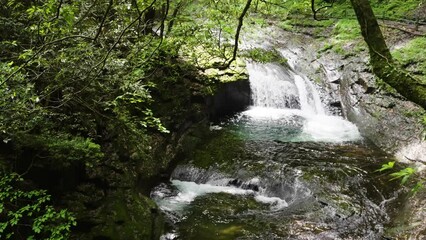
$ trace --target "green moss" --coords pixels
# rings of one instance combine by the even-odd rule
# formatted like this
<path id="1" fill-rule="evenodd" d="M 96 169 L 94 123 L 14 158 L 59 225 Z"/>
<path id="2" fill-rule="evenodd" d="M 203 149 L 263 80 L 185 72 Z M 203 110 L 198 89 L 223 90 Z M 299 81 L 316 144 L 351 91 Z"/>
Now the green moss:
<path id="1" fill-rule="evenodd" d="M 285 64 L 287 63 L 287 59 L 280 55 L 280 53 L 274 49 L 269 50 L 261 48 L 255 48 L 248 50 L 243 53 L 242 56 L 253 60 L 257 62 L 263 63 L 267 63 L 274 62 L 281 64 Z"/>
<path id="2" fill-rule="evenodd" d="M 414 12 L 419 6 L 420 0 L 372 0 L 370 2 L 374 12 L 377 18 L 382 19 L 415 19 Z M 336 1 L 333 7 L 324 9 L 320 14 L 325 17 L 341 18 L 345 18 L 354 17 L 355 15 L 351 5 L 349 1 Z"/>
<path id="3" fill-rule="evenodd" d="M 357 20 L 353 19 L 343 19 L 338 21 L 335 25 L 333 30 L 333 34 L 335 34 L 335 38 L 334 36 L 335 41 L 345 41 L 357 39 L 357 38 L 361 38 L 361 31 L 359 26 Z"/>
<path id="4" fill-rule="evenodd" d="M 376 85 L 377 83 L 378 88 L 386 92 L 392 93 L 393 94 L 398 94 L 398 93 L 394 88 L 384 81 L 378 77 L 375 78 Z"/>
<path id="5" fill-rule="evenodd" d="M 145 196 L 139 195 L 134 191 L 123 191 L 119 190 L 107 199 L 107 203 L 99 213 L 97 217 L 101 223 L 95 227 L 91 233 L 93 237 L 115 239 L 158 239 L 162 232 L 163 224 L 163 220 L 161 215 L 154 202 Z"/>
<path id="6" fill-rule="evenodd" d="M 401 19 L 414 18 L 413 11 L 419 6 L 421 1 L 417 0 L 391 0 L 385 1 L 381 0 L 375 0 L 370 2 L 372 2 L 372 6 L 377 17 L 381 18 L 394 19 Z"/>
<path id="7" fill-rule="evenodd" d="M 326 52 L 330 49 L 333 49 L 335 53 L 341 55 L 345 58 L 355 55 L 360 52 L 366 50 L 366 45 L 362 38 L 359 26 L 357 21 L 353 19 L 342 19 L 336 22 L 331 33 L 331 37 L 329 40 L 318 53 Z"/>
<path id="8" fill-rule="evenodd" d="M 198 167 L 207 169 L 211 166 L 218 166 L 221 170 L 225 171 L 230 170 L 229 168 L 235 165 L 237 165 L 232 162 L 242 158 L 243 158 L 244 154 L 243 150 L 244 146 L 243 147 L 244 142 L 238 136 L 228 132 L 223 131 L 219 131 L 213 134 L 216 136 L 211 136 L 211 140 L 207 142 L 199 149 L 194 152 L 190 158 L 192 163 L 193 164 Z"/>
<path id="9" fill-rule="evenodd" d="M 409 42 L 403 47 L 392 52 L 392 54 L 397 61 L 403 65 L 406 69 L 426 83 L 426 37 L 417 37 Z"/>
<path id="10" fill-rule="evenodd" d="M 326 52 L 334 47 L 332 46 L 334 45 L 327 43 L 317 52 L 320 53 Z"/>
<path id="11" fill-rule="evenodd" d="M 254 216 L 250 214 L 244 214 L 250 212 L 269 209 L 269 205 L 256 202 L 252 196 L 241 196 L 224 193 L 213 193 L 196 199 L 191 205 L 188 216 L 185 220 L 181 222 L 179 227 L 182 234 L 182 239 L 195 240 L 201 239 L 208 240 L 231 240 L 240 237 L 250 237 L 250 239 L 258 239 L 255 237 L 257 233 L 272 231 L 267 220 L 262 219 L 258 219 Z M 233 219 L 229 216 L 242 216 Z"/>
<path id="12" fill-rule="evenodd" d="M 58 169 L 63 167 L 67 167 L 77 162 L 85 164 L 87 167 L 91 167 L 95 164 L 100 162 L 104 158 L 104 154 L 101 150 L 101 146 L 90 139 L 56 132 L 47 132 L 40 135 L 33 135 L 21 134 L 16 137 L 20 149 L 32 149 L 35 151 L 39 151 L 44 157 L 44 164 L 49 165 L 50 167 Z"/>
<path id="13" fill-rule="evenodd" d="M 293 26 L 290 21 L 286 20 L 287 21 L 283 21 L 278 23 L 278 27 L 279 27 L 284 30 L 289 31 L 293 31 Z"/>
<path id="14" fill-rule="evenodd" d="M 294 26 L 311 27 L 320 28 L 324 28 L 332 26 L 335 22 L 335 21 L 330 19 L 328 20 L 319 21 L 313 20 L 310 18 L 293 18 L 289 20 L 289 23 L 293 25 Z"/>

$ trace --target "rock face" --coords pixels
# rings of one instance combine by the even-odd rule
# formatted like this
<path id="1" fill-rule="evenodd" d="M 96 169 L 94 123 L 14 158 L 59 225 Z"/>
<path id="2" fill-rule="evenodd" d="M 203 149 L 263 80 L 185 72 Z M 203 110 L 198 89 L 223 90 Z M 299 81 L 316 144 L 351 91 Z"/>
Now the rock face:
<path id="1" fill-rule="evenodd" d="M 238 81 L 232 82 L 227 82 L 220 85 L 218 89 L 214 95 L 210 96 L 206 98 L 209 113 L 211 120 L 215 121 L 225 116 L 230 115 L 234 113 L 244 111 L 251 103 L 250 84 L 248 80 L 242 80 Z"/>

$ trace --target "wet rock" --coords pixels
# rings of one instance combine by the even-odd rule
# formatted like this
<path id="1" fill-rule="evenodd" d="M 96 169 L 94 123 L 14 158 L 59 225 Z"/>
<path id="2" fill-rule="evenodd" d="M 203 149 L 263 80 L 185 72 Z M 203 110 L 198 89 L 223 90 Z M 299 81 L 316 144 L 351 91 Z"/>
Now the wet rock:
<path id="1" fill-rule="evenodd" d="M 207 96 L 207 105 L 209 110 L 210 120 L 217 120 L 221 118 L 244 110 L 250 105 L 251 101 L 250 83 L 247 78 L 247 80 L 222 83 L 215 92 L 213 96 Z"/>
<path id="2" fill-rule="evenodd" d="M 245 182 L 239 179 L 234 179 L 229 181 L 228 185 L 243 188 L 241 189 L 252 190 L 257 192 L 259 191 L 259 187 L 258 185 L 253 183 L 249 181 L 250 182 Z"/>
<path id="3" fill-rule="evenodd" d="M 112 192 L 97 205 L 95 209 L 84 212 L 79 212 L 79 218 L 91 220 L 88 222 L 81 221 L 86 229 L 80 228 L 78 233 L 73 237 L 84 240 L 89 239 L 158 239 L 162 232 L 164 222 L 163 218 L 154 202 L 150 199 L 142 195 L 129 190 L 122 190 Z"/>

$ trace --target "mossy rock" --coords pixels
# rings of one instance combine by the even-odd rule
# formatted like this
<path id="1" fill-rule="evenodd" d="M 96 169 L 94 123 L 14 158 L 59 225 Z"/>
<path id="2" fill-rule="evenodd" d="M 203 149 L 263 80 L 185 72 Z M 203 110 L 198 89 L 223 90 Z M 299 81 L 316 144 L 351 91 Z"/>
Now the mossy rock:
<path id="1" fill-rule="evenodd" d="M 284 65 L 287 64 L 287 59 L 282 56 L 281 55 L 277 50 L 273 49 L 253 48 L 252 49 L 246 50 L 243 54 L 244 57 L 260 63 L 276 63 Z"/>
<path id="2" fill-rule="evenodd" d="M 230 66 L 229 68 L 222 70 L 214 67 L 208 68 L 207 68 L 200 73 L 205 76 L 208 79 L 214 82 L 226 83 L 228 82 L 241 81 L 248 80 L 248 73 L 246 69 L 246 65 L 243 59 L 239 58 L 237 58 Z"/>
<path id="3" fill-rule="evenodd" d="M 163 229 L 163 219 L 156 205 L 152 200 L 145 196 L 138 194 L 134 191 L 130 190 L 120 190 L 108 196 L 107 203 L 102 208 L 97 217 L 103 222 L 93 228 L 91 232 L 91 238 L 114 239 L 132 239 L 145 240 L 158 239 L 162 233 Z"/>
<path id="4" fill-rule="evenodd" d="M 216 166 L 220 170 L 224 172 L 233 172 L 233 168 L 239 165 L 234 162 L 243 161 L 248 158 L 249 158 L 248 153 L 244 151 L 244 143 L 242 139 L 238 135 L 231 133 L 227 131 L 219 131 L 215 132 L 212 132 L 212 136 L 210 136 L 210 140 L 208 140 L 203 144 L 201 148 L 195 150 L 189 158 L 192 164 L 195 166 L 203 169 L 207 169 L 212 166 Z"/>
<path id="5" fill-rule="evenodd" d="M 225 193 L 213 193 L 198 198 L 192 203 L 187 216 L 179 225 L 182 235 L 182 239 L 192 240 L 199 239 L 231 240 L 240 237 L 255 237 L 258 233 L 268 231 L 270 224 L 263 219 L 257 219 L 256 214 L 253 214 L 253 211 L 258 211 L 267 210 L 270 206 L 257 202 L 251 195 L 233 195 Z"/>

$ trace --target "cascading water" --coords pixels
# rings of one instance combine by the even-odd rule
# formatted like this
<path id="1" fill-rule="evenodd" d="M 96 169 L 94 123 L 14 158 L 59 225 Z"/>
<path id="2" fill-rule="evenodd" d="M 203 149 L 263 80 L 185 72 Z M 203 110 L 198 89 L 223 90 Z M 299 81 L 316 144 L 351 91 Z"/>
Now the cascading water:
<path id="1" fill-rule="evenodd" d="M 300 103 L 298 89 L 295 84 L 295 80 L 290 72 L 278 65 L 270 63 L 268 64 L 263 64 L 247 63 L 247 67 L 250 79 L 251 90 L 252 94 L 253 106 L 259 107 L 276 108 L 301 108 Z"/>
<path id="2" fill-rule="evenodd" d="M 253 102 L 253 107 L 262 107 L 282 109 L 299 109 L 303 112 L 311 114 L 325 114 L 318 92 L 310 81 L 295 73 L 291 70 L 274 63 L 260 64 L 261 63 L 247 62 L 247 68 L 249 73 Z"/>
<path id="3" fill-rule="evenodd" d="M 271 63 L 265 64 L 248 62 L 247 67 L 249 74 L 254 106 L 212 130 L 210 138 L 173 171 L 170 182 L 161 184 L 152 190 L 152 197 L 167 216 L 170 232 L 162 236 L 162 240 L 177 239 L 205 239 L 354 239 L 376 239 L 383 235 L 383 227 L 388 218 L 387 205 L 397 196 L 392 193 L 385 193 L 379 189 L 385 188 L 383 183 L 377 183 L 368 177 L 368 172 L 373 172 L 379 164 L 387 160 L 387 155 L 376 151 L 363 144 L 356 126 L 338 116 L 328 115 L 314 84 L 306 77 L 289 67 Z"/>
<path id="4" fill-rule="evenodd" d="M 355 141 L 362 139 L 356 126 L 340 117 L 327 115 L 317 90 L 310 80 L 303 75 L 295 73 L 293 69 L 270 63 L 265 64 L 248 62 L 247 67 L 250 78 L 250 83 L 252 91 L 253 105 L 250 109 L 242 114 L 242 118 L 245 118 L 248 131 L 255 131 L 252 135 L 265 137 L 265 130 L 263 126 L 271 126 L 275 125 L 275 129 L 285 126 L 292 132 L 297 132 L 297 134 L 282 134 L 278 131 L 266 131 L 272 134 L 271 138 L 282 141 L 313 141 L 332 142 Z M 257 129 L 264 133 L 259 133 L 256 129 Z"/>

